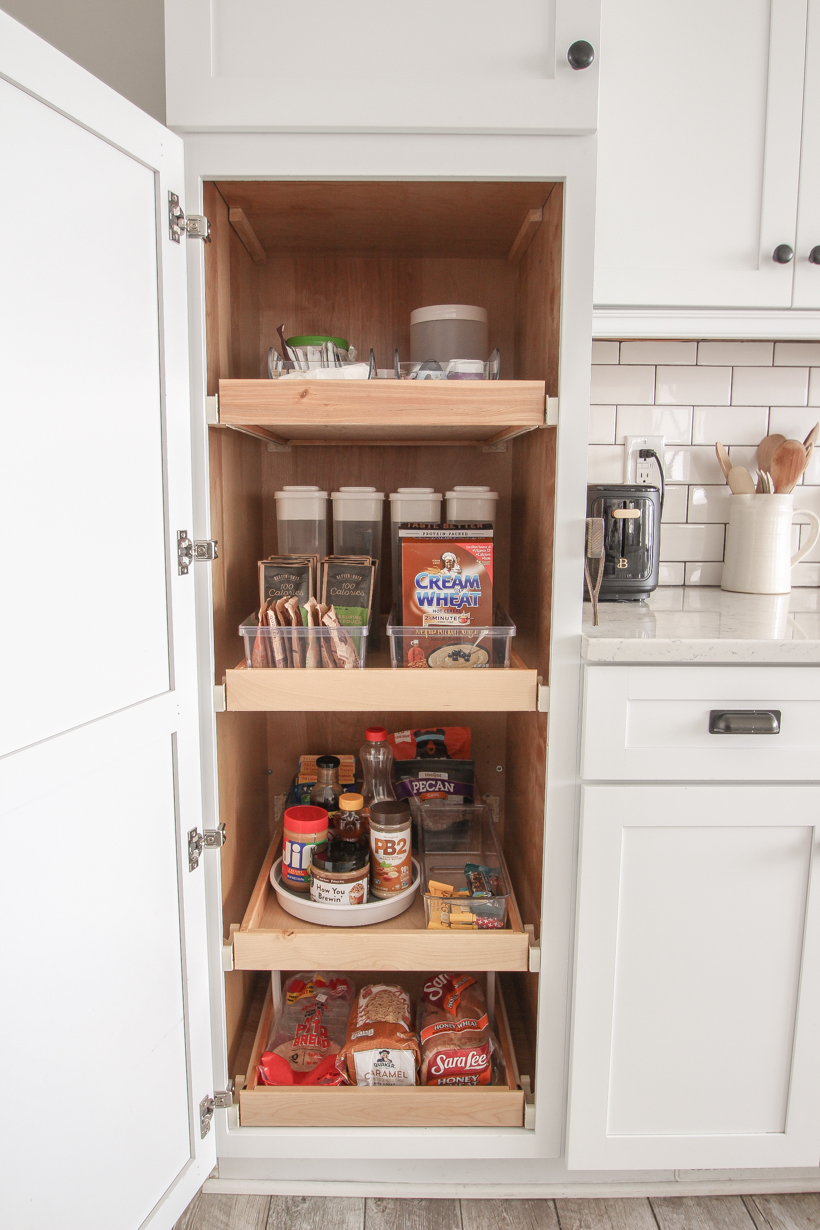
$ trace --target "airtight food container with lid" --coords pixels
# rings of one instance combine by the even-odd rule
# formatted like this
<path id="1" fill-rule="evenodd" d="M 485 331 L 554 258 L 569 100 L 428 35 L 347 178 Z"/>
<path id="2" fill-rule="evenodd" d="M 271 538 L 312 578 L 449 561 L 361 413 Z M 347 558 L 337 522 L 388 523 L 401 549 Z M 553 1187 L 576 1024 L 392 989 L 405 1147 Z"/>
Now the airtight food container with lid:
<path id="1" fill-rule="evenodd" d="M 327 517 L 328 493 L 317 486 L 304 486 L 287 486 L 275 493 L 278 537 L 278 550 L 280 554 L 319 554 L 322 558 L 328 554 Z"/>
<path id="2" fill-rule="evenodd" d="M 403 487 L 389 495 L 391 524 L 391 540 L 393 601 L 398 603 L 399 597 L 400 564 L 398 531 L 401 524 L 411 522 L 436 522 L 440 521 L 442 494 L 434 491 L 432 487 Z"/>
<path id="3" fill-rule="evenodd" d="M 447 513 L 447 521 L 483 521 L 495 523 L 498 493 L 493 491 L 487 486 L 474 486 L 458 485 L 446 493 Z"/>
<path id="4" fill-rule="evenodd" d="M 364 555 L 381 560 L 383 507 L 385 496 L 373 487 L 355 487 L 349 486 L 332 493 L 333 511 L 333 533 L 334 555 Z"/>
<path id="5" fill-rule="evenodd" d="M 411 359 L 415 361 L 435 360 L 443 364 L 458 359 L 473 359 L 485 361 L 489 352 L 488 343 L 488 319 L 486 310 L 478 306 L 449 304 L 421 307 L 411 312 L 410 334 L 411 338 Z"/>

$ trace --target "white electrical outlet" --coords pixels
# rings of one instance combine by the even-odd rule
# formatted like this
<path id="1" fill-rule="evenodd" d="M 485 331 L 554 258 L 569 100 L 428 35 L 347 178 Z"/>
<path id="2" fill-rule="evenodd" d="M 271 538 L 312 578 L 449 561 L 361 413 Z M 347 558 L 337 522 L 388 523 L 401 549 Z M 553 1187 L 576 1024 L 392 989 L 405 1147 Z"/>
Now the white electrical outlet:
<path id="1" fill-rule="evenodd" d="M 643 459 L 638 455 L 641 449 L 652 448 L 663 460 L 664 436 L 626 436 L 624 455 L 624 482 L 628 484 L 659 486 L 658 468 L 653 457 Z"/>

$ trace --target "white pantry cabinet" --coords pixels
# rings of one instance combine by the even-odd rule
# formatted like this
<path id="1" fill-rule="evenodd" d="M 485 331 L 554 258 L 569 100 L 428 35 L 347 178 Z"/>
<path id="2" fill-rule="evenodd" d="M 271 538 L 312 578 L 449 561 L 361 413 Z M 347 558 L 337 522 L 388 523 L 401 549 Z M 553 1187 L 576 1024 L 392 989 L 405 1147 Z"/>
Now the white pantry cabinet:
<path id="1" fill-rule="evenodd" d="M 415 4 L 383 3 L 378 0 L 352 0 L 341 9 L 327 0 L 317 0 L 309 9 L 283 0 L 166 0 L 167 123 L 177 130 L 588 133 L 596 129 L 598 61 L 577 71 L 567 61 L 568 48 L 579 39 L 591 43 L 597 54 L 600 0 L 511 0 L 502 6 L 491 0 L 416 0 Z"/>
<path id="2" fill-rule="evenodd" d="M 694 0 L 684 5 L 667 0 L 604 0 L 602 12 L 598 196 L 594 296 L 595 308 L 812 308 L 820 306 L 820 266 L 809 262 L 809 251 L 820 243 L 820 195 L 816 157 L 820 80 L 820 5 L 817 0 Z M 794 259 L 782 265 L 772 258 L 780 244 L 794 249 Z"/>
<path id="3" fill-rule="evenodd" d="M 820 1150 L 820 979 L 820 901 L 816 879 L 820 787 L 814 786 L 583 786 L 568 1151 L 570 1169 L 622 1169 L 816 1166 Z"/>

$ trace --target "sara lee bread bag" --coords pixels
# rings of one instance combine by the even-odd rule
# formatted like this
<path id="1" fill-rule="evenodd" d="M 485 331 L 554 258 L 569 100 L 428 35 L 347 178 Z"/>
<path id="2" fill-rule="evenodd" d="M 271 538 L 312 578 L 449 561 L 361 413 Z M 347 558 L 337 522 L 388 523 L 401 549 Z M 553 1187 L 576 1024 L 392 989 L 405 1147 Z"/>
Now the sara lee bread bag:
<path id="1" fill-rule="evenodd" d="M 407 992 L 396 984 L 370 984 L 361 988 L 351 1011 L 342 1055 L 347 1061 L 350 1082 L 362 1086 L 403 1086 L 416 1084 L 419 1059 L 418 1039 L 413 1029 L 411 1002 Z"/>
<path id="2" fill-rule="evenodd" d="M 419 1032 L 421 1044 L 421 1067 L 420 1084 L 425 1085 L 487 1085 L 492 1083 L 492 1061 L 494 1046 L 491 1036 L 483 993 L 473 977 L 467 974 L 440 974 L 426 981 L 422 990 L 419 1012 Z"/>

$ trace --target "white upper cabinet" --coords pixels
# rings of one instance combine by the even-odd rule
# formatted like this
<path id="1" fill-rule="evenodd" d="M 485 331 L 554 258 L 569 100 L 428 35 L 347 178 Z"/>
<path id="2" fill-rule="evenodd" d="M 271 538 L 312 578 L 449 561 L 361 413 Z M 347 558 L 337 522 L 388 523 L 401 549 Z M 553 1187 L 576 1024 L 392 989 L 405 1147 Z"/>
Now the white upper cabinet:
<path id="1" fill-rule="evenodd" d="M 385 4 L 375 0 L 351 0 L 344 7 L 318 0 L 308 10 L 287 0 L 166 0 L 167 121 L 173 128 L 190 130 L 361 131 L 576 133 L 595 131 L 597 111 L 599 0 L 513 0 L 504 6 L 489 0 L 416 0 L 416 4 Z M 571 44 L 587 40 L 597 53 L 591 66 L 574 71 L 566 56 Z"/>
<path id="2" fill-rule="evenodd" d="M 602 11 L 598 198 L 594 300 L 597 307 L 790 308 L 795 288 L 795 306 L 817 306 L 820 301 L 820 270 L 808 264 L 806 244 L 820 244 L 817 203 L 820 195 L 816 155 L 799 175 L 806 66 L 807 106 L 820 89 L 820 54 L 806 61 L 807 14 L 816 25 L 815 0 L 654 0 L 605 0 Z M 782 244 L 796 251 L 796 258 L 779 264 L 772 255 Z M 820 130 L 817 103 L 810 121 Z M 802 192 L 798 243 L 798 189 Z"/>
<path id="3" fill-rule="evenodd" d="M 797 228 L 797 241 L 795 249 L 793 306 L 797 308 L 820 308 L 820 158 L 818 154 L 820 147 L 820 0 L 809 0 L 803 118 L 802 151 Z"/>

